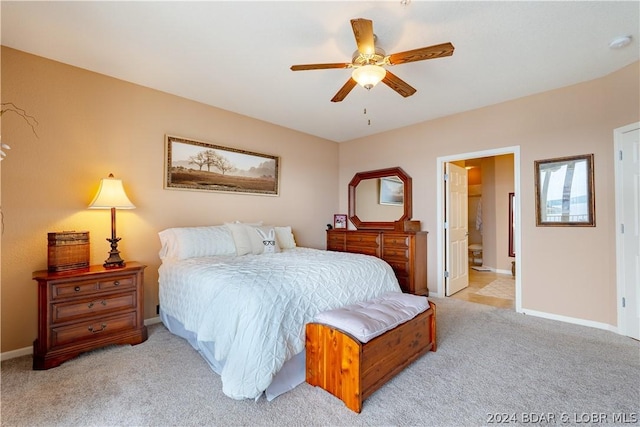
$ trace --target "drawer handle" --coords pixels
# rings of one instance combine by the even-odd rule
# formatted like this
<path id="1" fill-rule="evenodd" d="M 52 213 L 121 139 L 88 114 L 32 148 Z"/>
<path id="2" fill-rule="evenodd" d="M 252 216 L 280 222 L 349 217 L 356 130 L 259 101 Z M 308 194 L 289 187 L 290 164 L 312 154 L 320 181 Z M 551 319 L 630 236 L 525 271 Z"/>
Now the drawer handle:
<path id="1" fill-rule="evenodd" d="M 94 333 L 98 333 L 104 331 L 107 326 L 106 322 L 101 324 L 101 329 L 97 330 L 94 330 L 93 326 L 89 326 L 88 329 L 90 332 Z"/>
<path id="2" fill-rule="evenodd" d="M 88 305 L 88 308 L 93 308 L 94 304 L 95 306 L 94 302 L 90 302 Z M 108 303 L 104 300 L 103 299 L 100 303 L 101 305 L 106 306 L 107 304 Z"/>
<path id="3" fill-rule="evenodd" d="M 114 286 L 119 286 L 120 284 L 121 283 L 117 280 L 115 281 L 114 282 Z"/>
<path id="4" fill-rule="evenodd" d="M 78 292 L 82 289 L 78 286 L 76 286 L 74 289 L 75 292 Z"/>

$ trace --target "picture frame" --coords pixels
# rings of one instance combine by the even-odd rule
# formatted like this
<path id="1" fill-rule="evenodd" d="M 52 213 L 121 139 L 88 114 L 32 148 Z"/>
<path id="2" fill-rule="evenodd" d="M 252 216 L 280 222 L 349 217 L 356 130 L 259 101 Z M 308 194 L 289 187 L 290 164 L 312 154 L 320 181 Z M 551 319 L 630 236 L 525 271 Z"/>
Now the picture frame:
<path id="1" fill-rule="evenodd" d="M 346 229 L 347 227 L 347 215 L 345 214 L 335 214 L 334 217 L 334 229 Z"/>
<path id="2" fill-rule="evenodd" d="M 271 155 L 217 145 L 201 141 L 170 135 L 165 135 L 165 160 L 164 189 L 170 189 L 214 192 L 222 192 L 279 196 L 279 157 Z"/>
<path id="3" fill-rule="evenodd" d="M 552 159 L 534 161 L 535 175 L 536 226 L 572 226 L 595 227 L 595 205 L 593 159 L 593 154 L 577 155 Z"/>
<path id="4" fill-rule="evenodd" d="M 404 205 L 404 183 L 399 179 L 395 177 L 384 177 L 379 179 L 379 205 L 389 205 L 400 206 Z"/>

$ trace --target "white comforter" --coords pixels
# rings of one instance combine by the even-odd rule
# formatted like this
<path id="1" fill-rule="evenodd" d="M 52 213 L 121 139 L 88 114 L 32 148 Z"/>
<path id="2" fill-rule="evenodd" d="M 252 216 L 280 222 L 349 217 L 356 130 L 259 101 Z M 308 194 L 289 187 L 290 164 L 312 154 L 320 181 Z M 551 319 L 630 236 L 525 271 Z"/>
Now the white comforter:
<path id="1" fill-rule="evenodd" d="M 237 257 L 223 256 L 189 259 L 178 261 L 164 261 L 159 270 L 159 297 L 163 311 L 181 322 L 187 330 L 196 334 L 198 341 L 214 341 L 215 358 L 223 367 L 220 373 L 224 392 L 227 396 L 238 399 L 259 397 L 286 361 L 305 348 L 304 326 L 319 312 L 374 298 L 387 291 L 401 291 L 391 267 L 385 262 L 372 256 L 318 250 L 298 247 L 273 254 L 249 255 Z"/>

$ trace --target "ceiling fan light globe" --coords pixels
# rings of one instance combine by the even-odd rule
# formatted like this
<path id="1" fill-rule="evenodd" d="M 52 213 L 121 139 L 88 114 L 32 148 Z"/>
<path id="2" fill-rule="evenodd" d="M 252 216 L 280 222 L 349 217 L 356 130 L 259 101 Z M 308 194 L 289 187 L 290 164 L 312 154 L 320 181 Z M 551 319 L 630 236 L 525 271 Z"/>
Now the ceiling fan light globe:
<path id="1" fill-rule="evenodd" d="M 386 75 L 386 71 L 383 67 L 376 65 L 365 65 L 354 69 L 352 73 L 352 78 L 360 85 L 365 88 L 369 90 L 381 81 L 383 80 Z"/>

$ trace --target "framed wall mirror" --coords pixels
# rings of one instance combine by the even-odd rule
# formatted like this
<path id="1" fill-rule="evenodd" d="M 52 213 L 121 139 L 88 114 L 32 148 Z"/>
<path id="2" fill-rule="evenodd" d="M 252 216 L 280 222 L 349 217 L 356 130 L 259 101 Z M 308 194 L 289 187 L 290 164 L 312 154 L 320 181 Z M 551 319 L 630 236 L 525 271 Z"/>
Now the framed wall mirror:
<path id="1" fill-rule="evenodd" d="M 535 161 L 536 222 L 536 226 L 595 226 L 595 212 L 593 166 L 593 154 Z"/>
<path id="2" fill-rule="evenodd" d="M 399 167 L 389 168 L 362 172 L 355 174 L 349 185 L 348 195 L 349 219 L 357 229 L 394 229 L 396 221 L 410 220 L 412 215 L 412 182 L 411 177 Z"/>
<path id="3" fill-rule="evenodd" d="M 513 193 L 509 193 L 509 227 L 508 234 L 509 238 L 508 247 L 508 257 L 515 257 L 515 244 L 514 240 L 515 232 L 515 193 L 511 192 Z"/>

